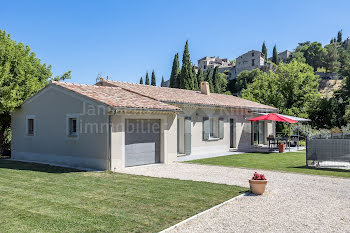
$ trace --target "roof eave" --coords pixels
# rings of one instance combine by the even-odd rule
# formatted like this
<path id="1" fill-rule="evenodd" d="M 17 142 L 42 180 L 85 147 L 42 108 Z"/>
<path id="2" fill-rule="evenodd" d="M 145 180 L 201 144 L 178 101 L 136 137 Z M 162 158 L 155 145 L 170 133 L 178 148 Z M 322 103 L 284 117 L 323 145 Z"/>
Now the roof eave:
<path id="1" fill-rule="evenodd" d="M 162 101 L 163 103 L 176 104 L 182 105 L 195 106 L 213 108 L 211 107 L 223 108 L 240 109 L 245 109 L 253 111 L 258 111 L 263 112 L 261 111 L 268 112 L 278 112 L 278 109 L 262 108 L 257 108 L 247 107 L 239 106 L 233 107 L 234 106 L 217 105 L 213 105 L 207 104 L 209 105 L 202 104 L 198 104 L 182 102 L 168 101 Z"/>

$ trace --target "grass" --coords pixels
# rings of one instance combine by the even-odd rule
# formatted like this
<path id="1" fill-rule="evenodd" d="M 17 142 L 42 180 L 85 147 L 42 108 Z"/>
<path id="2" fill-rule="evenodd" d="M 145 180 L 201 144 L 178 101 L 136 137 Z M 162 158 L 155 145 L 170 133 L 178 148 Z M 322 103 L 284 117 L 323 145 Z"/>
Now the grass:
<path id="1" fill-rule="evenodd" d="M 314 168 L 305 166 L 306 156 L 306 152 L 305 151 L 301 152 L 289 152 L 281 154 L 277 153 L 249 153 L 234 155 L 225 156 L 205 159 L 196 160 L 188 161 L 188 162 L 192 163 L 227 166 L 247 168 L 269 170 L 281 171 L 288 172 L 309 174 L 341 177 L 350 178 L 350 171 L 341 169 Z"/>
<path id="2" fill-rule="evenodd" d="M 104 172 L 85 172 L 73 169 L 30 163 L 17 162 L 0 159 L 0 228 L 2 232 L 148 232 L 157 232 L 246 191 L 246 189 L 240 187 L 202 182 L 186 181 L 171 179 L 156 178 Z"/>

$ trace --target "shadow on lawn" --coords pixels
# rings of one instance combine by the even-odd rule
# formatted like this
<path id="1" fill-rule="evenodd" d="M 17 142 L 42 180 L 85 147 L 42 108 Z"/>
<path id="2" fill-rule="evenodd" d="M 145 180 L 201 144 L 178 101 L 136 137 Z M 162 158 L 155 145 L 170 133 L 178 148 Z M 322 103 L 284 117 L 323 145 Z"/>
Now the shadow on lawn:
<path id="1" fill-rule="evenodd" d="M 27 162 L 22 162 L 10 160 L 8 160 L 4 158 L 0 158 L 0 169 L 4 168 L 4 169 L 25 170 L 42 172 L 51 173 L 62 173 L 79 172 L 83 172 L 83 170 L 80 170 L 72 168 L 63 167 L 47 165 L 48 164 L 43 164 Z"/>
<path id="2" fill-rule="evenodd" d="M 305 166 L 299 166 L 291 167 L 289 168 L 305 169 L 313 170 L 324 171 L 340 172 L 345 172 L 350 173 L 350 170 L 346 169 L 332 168 L 320 168 L 312 167 L 308 166 L 310 167 L 303 165 Z"/>

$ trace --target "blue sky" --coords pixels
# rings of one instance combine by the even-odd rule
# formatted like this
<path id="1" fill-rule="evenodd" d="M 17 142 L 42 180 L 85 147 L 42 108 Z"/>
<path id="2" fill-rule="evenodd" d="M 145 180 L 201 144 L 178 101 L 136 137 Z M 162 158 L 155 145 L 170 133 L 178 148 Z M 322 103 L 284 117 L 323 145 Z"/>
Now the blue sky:
<path id="1" fill-rule="evenodd" d="M 58 75 L 72 69 L 72 82 L 93 84 L 98 73 L 118 81 L 138 82 L 140 77 L 145 75 L 145 72 L 155 70 L 158 84 L 163 74 L 165 79 L 169 78 L 174 53 L 179 52 L 181 59 L 185 41 L 189 40 L 191 58 L 194 63 L 203 56 L 219 56 L 234 59 L 240 54 L 252 49 L 261 49 L 261 43 L 266 40 L 269 56 L 275 43 L 279 51 L 287 49 L 292 50 L 299 43 L 307 40 L 328 43 L 339 29 L 343 29 L 343 37 L 350 36 L 350 1 L 254 1 L 189 1 L 155 1 L 151 0 L 145 1 L 37 1 L 2 1 L 0 12 L 0 29 L 9 32 L 13 39 L 29 45 L 42 61 L 52 65 L 54 75 Z"/>

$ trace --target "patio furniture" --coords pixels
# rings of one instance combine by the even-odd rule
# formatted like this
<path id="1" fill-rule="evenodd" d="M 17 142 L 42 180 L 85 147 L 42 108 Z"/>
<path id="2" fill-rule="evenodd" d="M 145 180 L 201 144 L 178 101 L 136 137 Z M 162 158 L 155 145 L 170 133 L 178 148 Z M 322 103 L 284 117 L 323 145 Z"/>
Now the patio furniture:
<path id="1" fill-rule="evenodd" d="M 268 145 L 269 149 L 277 148 L 278 144 L 278 140 L 276 139 L 275 138 L 273 135 L 271 135 L 267 137 Z"/>

